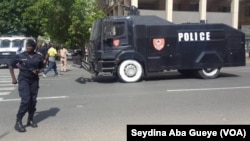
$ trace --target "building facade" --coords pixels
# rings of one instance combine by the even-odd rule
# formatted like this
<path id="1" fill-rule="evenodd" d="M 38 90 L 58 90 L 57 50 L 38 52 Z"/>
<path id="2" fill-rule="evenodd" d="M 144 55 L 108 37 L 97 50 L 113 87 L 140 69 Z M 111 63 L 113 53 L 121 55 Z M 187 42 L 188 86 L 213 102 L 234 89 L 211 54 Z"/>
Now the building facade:
<path id="1" fill-rule="evenodd" d="M 123 15 L 127 15 L 127 13 L 122 6 L 130 6 L 132 5 L 138 7 L 141 15 L 156 15 L 167 20 L 177 24 L 182 23 L 195 23 L 199 22 L 210 23 L 224 23 L 234 27 L 238 29 L 250 30 L 250 0 L 97 0 L 106 13 L 111 16 Z"/>

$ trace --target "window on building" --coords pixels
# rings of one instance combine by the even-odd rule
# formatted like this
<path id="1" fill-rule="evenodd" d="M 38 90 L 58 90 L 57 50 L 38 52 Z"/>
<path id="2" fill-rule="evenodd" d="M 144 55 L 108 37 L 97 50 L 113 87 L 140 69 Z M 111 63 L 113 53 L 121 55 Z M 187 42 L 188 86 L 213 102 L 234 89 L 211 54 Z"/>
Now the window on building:
<path id="1" fill-rule="evenodd" d="M 190 11 L 199 11 L 199 4 L 197 3 L 190 3 Z"/>
<path id="2" fill-rule="evenodd" d="M 176 2 L 173 6 L 173 10 L 176 11 L 181 11 L 181 4 L 177 3 Z"/>
<path id="3" fill-rule="evenodd" d="M 250 6 L 249 5 L 247 9 L 248 11 L 246 16 L 250 16 Z"/>
<path id="4" fill-rule="evenodd" d="M 147 3 L 139 3 L 138 6 L 139 9 L 145 9 L 152 10 L 156 10 L 156 8 L 155 4 Z"/>
<path id="5" fill-rule="evenodd" d="M 165 8 L 165 0 L 164 1 L 162 0 L 146 0 L 148 1 L 142 0 L 138 0 L 138 8 L 140 9 L 155 10 L 164 10 Z"/>
<path id="6" fill-rule="evenodd" d="M 176 11 L 199 11 L 199 0 L 174 0 L 173 3 L 173 10 Z"/>
<path id="7" fill-rule="evenodd" d="M 219 6 L 218 9 L 219 7 L 218 11 L 221 12 L 230 12 L 231 10 L 232 9 L 228 6 Z"/>
<path id="8" fill-rule="evenodd" d="M 231 10 L 231 0 L 208 0 L 207 3 L 207 11 L 210 12 L 225 12 L 229 13 Z"/>

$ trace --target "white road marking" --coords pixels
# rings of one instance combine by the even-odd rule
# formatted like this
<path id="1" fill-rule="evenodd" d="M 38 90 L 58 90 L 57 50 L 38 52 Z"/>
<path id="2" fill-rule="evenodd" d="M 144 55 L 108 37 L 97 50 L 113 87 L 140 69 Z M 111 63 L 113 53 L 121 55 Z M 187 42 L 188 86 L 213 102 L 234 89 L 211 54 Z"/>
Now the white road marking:
<path id="1" fill-rule="evenodd" d="M 7 95 L 8 95 L 12 92 L 0 92 L 0 96 Z"/>
<path id="2" fill-rule="evenodd" d="M 69 98 L 69 96 L 56 96 L 52 97 L 38 97 L 37 99 L 43 100 L 44 99 L 62 99 Z"/>
<path id="3" fill-rule="evenodd" d="M 11 76 L 6 75 L 8 76 L 6 76 L 2 74 L 2 76 L 0 78 L 11 78 Z"/>
<path id="4" fill-rule="evenodd" d="M 7 86 L 14 86 L 14 84 L 9 83 L 11 84 L 1 84 L 0 82 L 0 88 L 2 86 L 6 87 Z"/>
<path id="5" fill-rule="evenodd" d="M 240 87 L 229 87 L 215 88 L 206 88 L 192 89 L 180 89 L 166 90 L 168 92 L 181 92 L 196 91 L 208 91 L 223 90 L 227 90 L 242 89 L 250 89 L 250 86 L 244 86 Z"/>
<path id="6" fill-rule="evenodd" d="M 12 81 L 11 80 L 7 81 L 3 80 L 5 81 L 1 81 L 0 79 L 0 83 L 11 83 Z"/>
<path id="7" fill-rule="evenodd" d="M 57 96 L 53 97 L 39 97 L 36 99 L 40 100 L 51 99 L 64 99 L 70 97 L 68 96 Z M 0 98 L 0 102 L 4 102 L 15 101 L 20 101 L 20 98 L 16 99 L 6 99 Z"/>
<path id="8" fill-rule="evenodd" d="M 248 70 L 244 70 L 239 72 L 248 73 L 250 72 L 249 70 Z"/>
<path id="9" fill-rule="evenodd" d="M 15 87 L 8 87 L 4 88 L 0 88 L 1 91 L 4 91 L 15 90 Z"/>

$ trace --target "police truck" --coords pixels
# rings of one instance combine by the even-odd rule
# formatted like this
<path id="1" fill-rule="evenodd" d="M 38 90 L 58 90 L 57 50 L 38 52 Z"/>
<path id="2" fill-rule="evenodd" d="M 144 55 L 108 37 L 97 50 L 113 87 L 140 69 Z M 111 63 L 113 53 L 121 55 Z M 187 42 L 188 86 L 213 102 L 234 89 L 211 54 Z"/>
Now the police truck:
<path id="1" fill-rule="evenodd" d="M 9 35 L 5 36 L 1 36 L 0 39 L 0 64 L 7 65 L 9 64 L 11 59 L 19 52 L 25 51 L 25 45 L 27 40 L 30 39 L 34 39 L 33 37 L 29 37 L 14 35 Z"/>
<path id="2" fill-rule="evenodd" d="M 84 69 L 96 75 L 100 73 L 110 73 L 125 82 L 137 82 L 143 78 L 147 78 L 150 74 L 154 74 L 176 70 L 182 74 L 195 74 L 201 78 L 206 79 L 213 79 L 218 77 L 222 67 L 232 67 L 245 66 L 245 34 L 242 32 L 230 26 L 223 24 L 191 23 L 179 24 L 175 24 L 159 17 L 155 16 L 140 16 L 134 7 L 134 10 L 127 16 L 109 16 L 95 21 L 92 27 L 90 40 L 86 46 L 88 53 L 88 58 L 82 60 L 82 65 Z"/>

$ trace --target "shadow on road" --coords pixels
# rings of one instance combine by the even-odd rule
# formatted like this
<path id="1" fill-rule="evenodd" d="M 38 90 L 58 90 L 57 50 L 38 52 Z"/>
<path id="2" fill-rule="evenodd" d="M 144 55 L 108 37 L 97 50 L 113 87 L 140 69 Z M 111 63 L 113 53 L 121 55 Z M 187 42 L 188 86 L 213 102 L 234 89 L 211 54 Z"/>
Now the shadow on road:
<path id="1" fill-rule="evenodd" d="M 118 82 L 116 78 L 112 76 L 99 75 L 95 77 L 85 77 L 83 76 L 76 79 L 75 81 L 81 84 L 85 84 L 89 82 L 104 83 L 114 83 Z"/>
<path id="2" fill-rule="evenodd" d="M 183 75 L 177 72 L 169 72 L 167 73 L 157 74 L 151 75 L 146 78 L 142 79 L 142 81 L 153 81 L 170 80 L 176 80 L 181 79 L 185 80 L 190 79 L 201 79 L 194 74 L 189 74 Z M 77 82 L 81 84 L 84 84 L 93 82 L 100 83 L 122 83 L 119 79 L 112 76 L 99 75 L 95 77 L 80 77 L 75 80 Z M 221 78 L 232 77 L 240 77 L 240 76 L 233 74 L 221 72 L 218 78 L 217 79 Z M 208 79 L 203 79 L 206 80 Z"/>
<path id="3" fill-rule="evenodd" d="M 0 135 L 0 140 L 10 133 L 9 131 L 7 132 L 6 132 Z"/>
<path id="4" fill-rule="evenodd" d="M 177 79 L 181 80 L 179 79 L 184 80 L 192 79 L 205 80 L 215 80 L 213 79 L 204 79 L 200 78 L 194 74 L 187 74 L 185 75 L 177 73 L 168 73 L 170 74 L 166 74 L 151 76 L 150 77 L 143 79 L 146 81 L 153 81 L 168 80 L 179 80 Z M 221 72 L 217 79 L 229 77 L 239 77 L 241 76 L 233 74 Z"/>
<path id="5" fill-rule="evenodd" d="M 56 114 L 61 110 L 58 108 L 51 108 L 48 110 L 37 112 L 36 113 L 35 117 L 34 117 L 36 122 L 38 123 L 50 117 L 52 117 L 56 116 Z"/>

